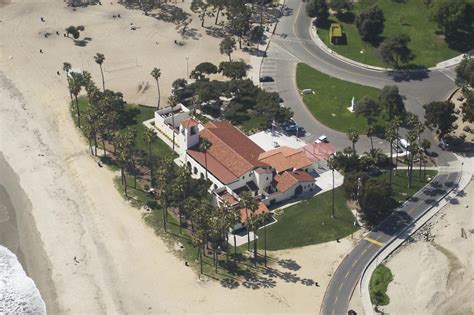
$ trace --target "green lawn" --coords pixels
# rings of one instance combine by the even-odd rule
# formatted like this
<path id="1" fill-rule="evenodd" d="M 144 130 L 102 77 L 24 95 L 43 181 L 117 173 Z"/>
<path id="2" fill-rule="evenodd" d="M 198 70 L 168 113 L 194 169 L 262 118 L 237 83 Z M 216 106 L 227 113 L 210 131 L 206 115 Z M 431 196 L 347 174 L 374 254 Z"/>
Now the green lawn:
<path id="1" fill-rule="evenodd" d="M 356 16 L 364 9 L 374 4 L 378 5 L 384 13 L 385 19 L 385 25 L 382 39 L 400 33 L 406 34 L 410 36 L 411 42 L 409 46 L 415 56 L 414 59 L 408 67 L 431 67 L 442 61 L 449 59 L 458 55 L 462 52 L 469 50 L 461 48 L 457 51 L 448 47 L 448 45 L 442 36 L 435 34 L 439 30 L 435 24 L 428 20 L 428 11 L 422 0 L 410 0 L 397 2 L 392 0 L 361 0 L 355 3 L 353 12 Z M 347 44 L 335 45 L 330 44 L 329 40 L 328 29 L 319 28 L 318 33 L 321 40 L 333 50 L 344 56 L 359 62 L 376 66 L 386 66 L 378 56 L 376 47 L 369 43 L 362 41 L 355 25 L 351 17 L 343 18 L 344 22 L 338 19 L 334 16 L 329 17 L 333 22 L 338 21 L 342 26 L 347 38 Z M 469 43 L 461 44 L 458 41 L 458 45 L 469 46 Z"/>
<path id="2" fill-rule="evenodd" d="M 248 132 L 252 131 L 253 130 L 261 130 L 265 124 L 266 123 L 265 118 L 254 113 L 252 113 L 247 120 L 243 121 L 240 127 L 243 131 Z"/>
<path id="3" fill-rule="evenodd" d="M 386 293 L 389 283 L 393 280 L 393 276 L 389 268 L 384 265 L 379 265 L 377 267 L 372 275 L 369 286 L 369 290 L 372 304 L 383 305 L 388 305 L 390 301 L 389 297 Z"/>
<path id="4" fill-rule="evenodd" d="M 367 123 L 365 118 L 361 116 L 357 116 L 346 109 L 351 105 L 352 96 L 356 102 L 366 95 L 376 97 L 381 93 L 379 89 L 362 85 L 341 80 L 322 73 L 302 63 L 297 64 L 296 80 L 298 89 L 313 89 L 315 94 L 303 96 L 303 100 L 306 105 L 315 118 L 328 127 L 343 132 L 347 132 L 349 128 L 354 128 L 361 134 L 366 134 Z M 381 114 L 381 118 L 377 121 L 376 125 L 383 127 L 386 123 Z"/>
<path id="5" fill-rule="evenodd" d="M 433 178 L 437 175 L 437 171 L 433 170 L 426 170 L 426 178 L 422 169 L 421 177 L 420 178 L 418 169 L 414 168 L 412 180 L 412 186 L 409 190 L 408 185 L 408 179 L 407 170 L 398 170 L 397 174 L 393 173 L 392 178 L 393 199 L 399 203 L 403 203 L 407 199 L 414 194 L 429 182 Z M 380 177 L 389 181 L 389 172 L 384 172 Z"/>
<path id="6" fill-rule="evenodd" d="M 332 190 L 284 209 L 284 215 L 277 217 L 278 222 L 272 225 L 267 228 L 267 250 L 278 250 L 298 247 L 322 243 L 335 240 L 337 238 L 343 238 L 359 229 L 353 225 L 355 218 L 347 207 L 343 192 L 341 188 L 336 188 L 335 193 L 335 209 L 336 219 L 331 219 L 332 207 Z M 258 244 L 259 248 L 263 248 L 264 231 L 260 228 L 258 235 L 261 241 Z"/>

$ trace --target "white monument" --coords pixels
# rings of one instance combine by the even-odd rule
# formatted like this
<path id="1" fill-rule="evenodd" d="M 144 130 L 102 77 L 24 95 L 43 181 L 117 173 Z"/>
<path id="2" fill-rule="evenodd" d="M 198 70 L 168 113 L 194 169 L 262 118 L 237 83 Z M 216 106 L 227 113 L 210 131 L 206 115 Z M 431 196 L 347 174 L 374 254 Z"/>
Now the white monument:
<path id="1" fill-rule="evenodd" d="M 352 113 L 353 113 L 355 109 L 355 98 L 354 95 L 351 101 L 351 106 L 347 109 Z"/>

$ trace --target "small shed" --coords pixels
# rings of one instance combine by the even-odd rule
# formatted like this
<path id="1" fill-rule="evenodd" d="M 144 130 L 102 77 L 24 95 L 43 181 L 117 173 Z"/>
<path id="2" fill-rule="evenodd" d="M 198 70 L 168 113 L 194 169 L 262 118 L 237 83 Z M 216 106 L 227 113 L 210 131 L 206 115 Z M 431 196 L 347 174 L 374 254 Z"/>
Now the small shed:
<path id="1" fill-rule="evenodd" d="M 343 33 L 341 25 L 338 23 L 332 23 L 330 26 L 329 32 L 330 42 L 337 45 L 338 44 L 342 41 L 343 37 Z"/>

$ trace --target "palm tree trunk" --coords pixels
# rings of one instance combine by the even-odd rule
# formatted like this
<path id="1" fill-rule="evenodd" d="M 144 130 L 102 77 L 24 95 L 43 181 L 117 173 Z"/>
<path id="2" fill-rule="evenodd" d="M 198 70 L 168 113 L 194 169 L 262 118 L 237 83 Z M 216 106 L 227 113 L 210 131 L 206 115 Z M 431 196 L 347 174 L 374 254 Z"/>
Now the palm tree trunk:
<path id="1" fill-rule="evenodd" d="M 421 150 L 420 149 L 420 154 L 419 169 L 419 177 L 421 177 L 422 166 L 423 154 Z"/>
<path id="2" fill-rule="evenodd" d="M 101 72 L 103 87 L 103 92 L 105 92 L 105 83 L 103 71 L 101 63 L 100 66 L 99 64 Z"/>
<path id="3" fill-rule="evenodd" d="M 237 250 L 236 241 L 236 235 L 234 230 L 233 232 L 234 248 L 234 263 L 236 259 L 236 253 L 237 255 L 236 248 Z"/>
<path id="4" fill-rule="evenodd" d="M 160 102 L 160 90 L 158 80 L 156 80 L 157 84 L 157 95 L 158 93 L 157 102 L 157 110 L 159 110 Z"/>
<path id="5" fill-rule="evenodd" d="M 102 137 L 102 142 L 104 154 L 104 158 L 108 157 L 106 155 L 106 150 L 104 137 Z"/>
<path id="6" fill-rule="evenodd" d="M 255 228 L 254 233 L 254 265 L 257 266 L 257 236 L 256 231 L 257 233 L 257 228 Z"/>
<path id="7" fill-rule="evenodd" d="M 75 95 L 75 99 L 77 114 L 77 123 L 79 128 L 81 127 L 80 124 L 80 111 L 79 106 L 78 99 L 77 95 Z"/>
<path id="8" fill-rule="evenodd" d="M 208 180 L 208 176 L 207 165 L 207 150 L 205 153 L 205 179 Z"/>
<path id="9" fill-rule="evenodd" d="M 200 274 L 203 274 L 203 257 L 204 245 L 202 245 L 202 247 L 200 251 Z"/>
<path id="10" fill-rule="evenodd" d="M 173 105 L 172 107 L 172 125 L 173 123 L 172 130 L 173 134 L 172 141 L 172 147 L 174 153 L 175 150 L 175 129 L 174 114 Z"/>
<path id="11" fill-rule="evenodd" d="M 267 266 L 267 233 L 266 232 L 267 228 L 265 224 L 264 231 L 264 264 L 266 268 Z"/>
<path id="12" fill-rule="evenodd" d="M 335 183 L 334 172 L 334 168 L 332 171 L 332 182 L 333 186 L 332 191 L 332 218 L 335 218 Z"/>
<path id="13" fill-rule="evenodd" d="M 97 156 L 97 149 L 98 145 L 97 140 L 97 134 L 95 130 L 94 132 L 94 155 Z"/>
<path id="14" fill-rule="evenodd" d="M 218 21 L 219 15 L 221 11 L 221 10 L 219 7 L 216 14 L 215 25 L 219 24 L 218 23 Z"/>
<path id="15" fill-rule="evenodd" d="M 371 149 L 374 150 L 373 142 L 373 138 L 371 134 L 370 137 Z"/>
<path id="16" fill-rule="evenodd" d="M 167 223 L 166 221 L 167 205 L 166 201 L 164 201 L 163 206 L 163 221 L 165 234 L 167 231 Z"/>
<path id="17" fill-rule="evenodd" d="M 392 143 L 390 143 L 390 171 L 389 177 L 390 187 L 392 186 L 392 170 L 393 152 Z"/>
<path id="18" fill-rule="evenodd" d="M 228 55 L 229 59 L 229 62 L 232 62 L 231 56 L 230 52 Z"/>

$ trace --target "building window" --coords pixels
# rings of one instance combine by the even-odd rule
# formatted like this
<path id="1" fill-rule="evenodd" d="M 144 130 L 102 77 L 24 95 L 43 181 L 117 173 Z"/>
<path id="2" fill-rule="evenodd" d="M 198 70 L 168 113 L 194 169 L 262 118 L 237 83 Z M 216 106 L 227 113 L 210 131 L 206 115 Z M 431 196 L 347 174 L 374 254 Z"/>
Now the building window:
<path id="1" fill-rule="evenodd" d="M 266 177 L 267 182 L 269 179 L 269 177 Z"/>
<path id="2" fill-rule="evenodd" d="M 193 168 L 193 173 L 196 174 L 198 173 L 198 171 L 196 167 Z"/>

